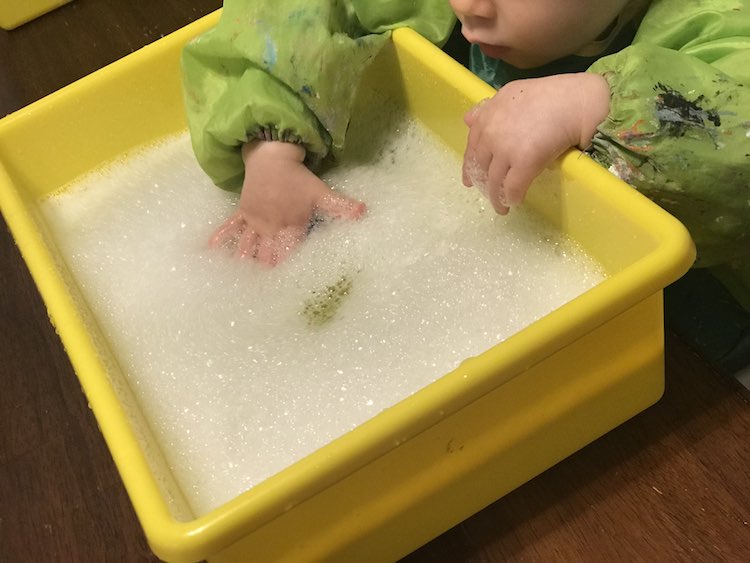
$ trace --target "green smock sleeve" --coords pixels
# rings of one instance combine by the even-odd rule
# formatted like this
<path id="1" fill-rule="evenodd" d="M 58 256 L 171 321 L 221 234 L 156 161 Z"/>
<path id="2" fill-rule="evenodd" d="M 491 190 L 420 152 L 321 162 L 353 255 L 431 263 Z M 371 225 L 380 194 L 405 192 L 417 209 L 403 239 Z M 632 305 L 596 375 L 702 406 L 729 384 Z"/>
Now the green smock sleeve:
<path id="1" fill-rule="evenodd" d="M 700 2 L 685 2 L 681 0 L 654 0 L 631 46 L 594 64 L 589 71 L 600 73 L 607 79 L 611 90 L 610 114 L 597 130 L 591 151 L 594 157 L 683 222 L 694 238 L 698 251 L 697 266 L 708 266 L 750 259 L 750 0 L 708 0 Z"/>
<path id="2" fill-rule="evenodd" d="M 226 0 L 218 25 L 189 43 L 182 54 L 183 88 L 190 135 L 197 160 L 217 186 L 238 192 L 242 184 L 244 168 L 240 154 L 241 144 L 252 138 L 296 142 L 304 145 L 311 160 L 322 158 L 342 148 L 361 74 L 389 38 L 388 31 L 400 26 L 410 26 L 435 43 L 444 42 L 453 27 L 454 17 L 447 0 L 398 1 L 394 0 Z"/>

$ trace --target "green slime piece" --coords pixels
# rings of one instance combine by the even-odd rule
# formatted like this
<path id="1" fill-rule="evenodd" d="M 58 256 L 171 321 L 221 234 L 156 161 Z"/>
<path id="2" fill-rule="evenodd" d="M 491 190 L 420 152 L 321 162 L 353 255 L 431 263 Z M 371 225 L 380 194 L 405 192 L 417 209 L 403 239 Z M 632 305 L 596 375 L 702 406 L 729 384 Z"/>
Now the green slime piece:
<path id="1" fill-rule="evenodd" d="M 308 326 L 313 326 L 317 327 L 325 325 L 331 321 L 340 307 L 344 298 L 349 294 L 352 287 L 352 279 L 347 275 L 342 275 L 340 279 L 335 283 L 320 290 L 312 290 L 312 297 L 308 298 L 304 303 L 304 308 L 302 312 L 307 321 Z"/>

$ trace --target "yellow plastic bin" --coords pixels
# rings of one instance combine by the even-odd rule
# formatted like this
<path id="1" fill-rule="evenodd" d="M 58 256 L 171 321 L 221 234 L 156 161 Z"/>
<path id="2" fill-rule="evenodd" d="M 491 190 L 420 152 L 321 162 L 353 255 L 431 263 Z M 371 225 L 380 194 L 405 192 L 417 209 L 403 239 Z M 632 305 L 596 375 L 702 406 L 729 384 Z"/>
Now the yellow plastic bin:
<path id="1" fill-rule="evenodd" d="M 7 30 L 11 30 L 46 13 L 55 9 L 71 1 L 72 0 L 3 0 L 0 4 L 0 28 Z"/>
<path id="2" fill-rule="evenodd" d="M 695 255 L 690 237 L 680 223 L 576 150 L 566 154 L 531 188 L 528 203 L 587 249 L 609 272 L 605 281 L 495 347 L 462 363 L 457 369 L 326 446 L 209 513 L 196 517 L 190 512 L 89 309 L 61 258 L 38 210 L 39 199 L 136 146 L 185 129 L 180 83 L 179 55 L 185 43 L 217 22 L 216 12 L 0 121 L 0 206 L 45 301 L 100 426 L 154 553 L 167 561 L 307 561 L 360 561 L 393 559 L 410 552 L 657 401 L 663 392 L 663 344 L 662 289 L 688 269 Z M 460 116 L 493 90 L 416 34 L 406 29 L 393 33 L 393 42 L 372 65 L 363 88 L 381 88 L 457 150 L 462 151 L 466 133 Z"/>

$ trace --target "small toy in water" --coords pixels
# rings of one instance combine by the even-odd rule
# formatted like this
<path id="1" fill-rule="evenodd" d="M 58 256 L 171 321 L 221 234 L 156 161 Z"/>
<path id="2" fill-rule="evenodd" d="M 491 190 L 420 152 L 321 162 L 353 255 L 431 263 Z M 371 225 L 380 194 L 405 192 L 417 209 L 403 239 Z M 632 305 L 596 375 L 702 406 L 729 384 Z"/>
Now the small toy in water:
<path id="1" fill-rule="evenodd" d="M 308 326 L 313 326 L 317 327 L 326 325 L 333 319 L 341 305 L 344 298 L 350 293 L 352 286 L 352 278 L 348 275 L 342 275 L 334 284 L 329 285 L 322 289 L 312 291 L 312 297 L 308 298 L 304 303 L 303 315 L 307 321 Z"/>

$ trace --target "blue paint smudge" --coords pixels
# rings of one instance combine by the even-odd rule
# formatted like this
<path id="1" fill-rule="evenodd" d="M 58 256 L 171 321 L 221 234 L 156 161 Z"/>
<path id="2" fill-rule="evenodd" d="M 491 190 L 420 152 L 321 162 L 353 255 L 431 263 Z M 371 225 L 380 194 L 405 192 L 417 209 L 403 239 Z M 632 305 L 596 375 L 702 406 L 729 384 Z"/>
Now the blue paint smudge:
<path id="1" fill-rule="evenodd" d="M 269 70 L 272 70 L 276 63 L 277 59 L 277 50 L 275 45 L 273 41 L 270 36 L 266 33 L 265 40 L 265 48 L 263 57 L 263 61 L 266 66 Z"/>

